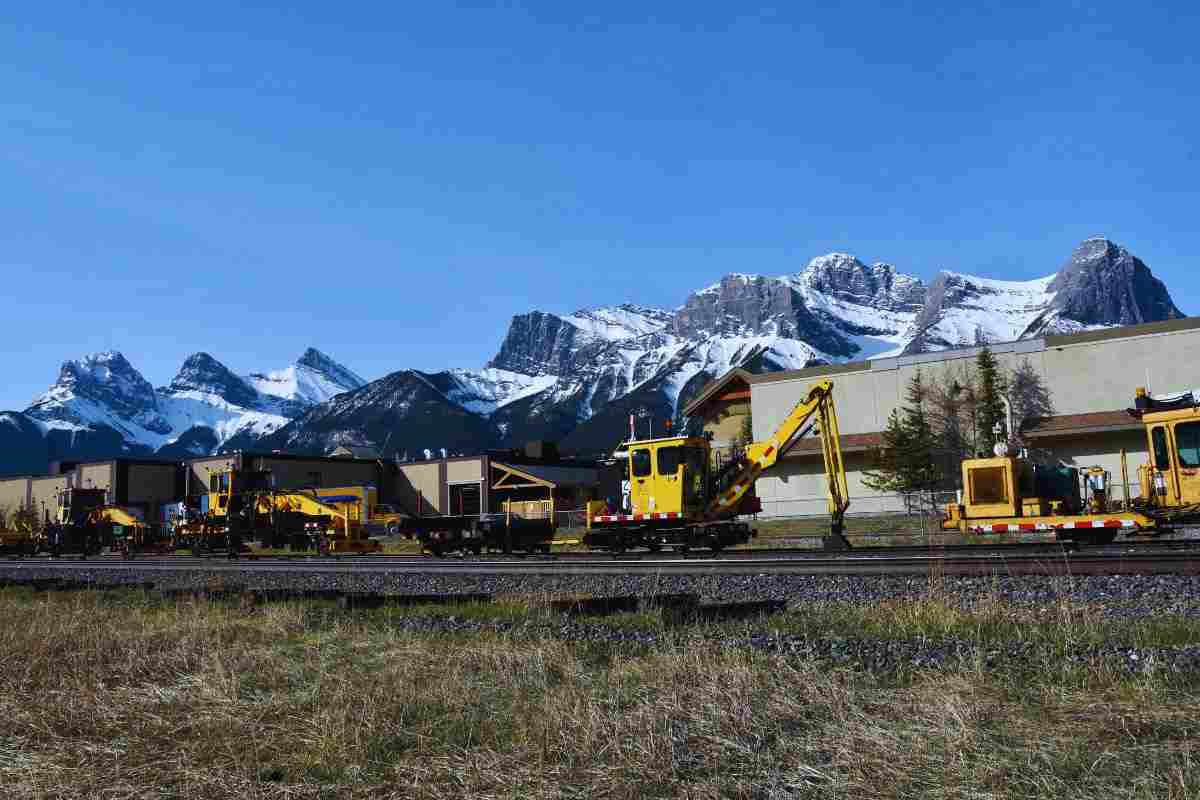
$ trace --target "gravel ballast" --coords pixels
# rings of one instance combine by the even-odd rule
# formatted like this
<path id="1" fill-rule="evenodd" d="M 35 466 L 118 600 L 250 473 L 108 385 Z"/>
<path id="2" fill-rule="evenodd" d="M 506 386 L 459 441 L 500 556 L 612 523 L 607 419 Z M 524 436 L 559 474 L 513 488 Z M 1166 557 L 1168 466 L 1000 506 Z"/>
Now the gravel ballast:
<path id="1" fill-rule="evenodd" d="M 1018 605 L 1044 606 L 1055 603 L 1092 604 L 1102 607 L 1107 616 L 1127 618 L 1174 616 L 1200 619 L 1200 576 L 1148 575 L 1054 577 L 1048 576 L 927 578 L 895 576 L 711 575 L 587 575 L 451 574 L 345 570 L 337 572 L 181 569 L 168 571 L 139 569 L 135 562 L 123 569 L 90 569 L 86 563 L 75 568 L 61 563 L 51 568 L 28 563 L 18 568 L 0 566 L 0 581 L 15 583 L 55 579 L 101 586 L 154 584 L 157 589 L 203 589 L 400 594 L 458 594 L 612 596 L 695 595 L 707 603 L 778 599 L 792 605 L 815 602 L 868 604 L 926 597 L 933 591 L 946 602 L 968 605 L 988 598 Z"/>

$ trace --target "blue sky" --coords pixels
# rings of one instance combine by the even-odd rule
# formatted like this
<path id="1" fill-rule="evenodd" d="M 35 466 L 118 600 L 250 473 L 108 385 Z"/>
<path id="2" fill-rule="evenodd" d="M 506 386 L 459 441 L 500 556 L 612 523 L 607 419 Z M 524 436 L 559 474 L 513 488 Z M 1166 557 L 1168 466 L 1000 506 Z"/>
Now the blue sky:
<path id="1" fill-rule="evenodd" d="M 1200 182 L 1200 70 L 1194 39 L 1200 16 L 1193 3 L 912 4 L 792 3 L 773 7 L 739 3 L 480 4 L 296 3 L 106 3 L 24 4 L 0 23 L 0 268 L 9 297 L 0 316 L 5 381 L 0 408 L 22 408 L 53 381 L 62 359 L 118 348 L 156 385 L 168 382 L 188 353 L 206 349 L 239 373 L 285 366 L 312 343 L 370 379 L 403 368 L 480 367 L 494 352 L 512 315 L 535 307 L 553 311 L 629 301 L 671 307 L 725 272 L 791 273 L 822 252 L 845 251 L 928 278 L 941 267 L 1014 280 L 1050 274 L 1087 235 L 1104 234 L 1128 247 L 1165 280 L 1185 313 L 1200 312 L 1198 186 Z"/>

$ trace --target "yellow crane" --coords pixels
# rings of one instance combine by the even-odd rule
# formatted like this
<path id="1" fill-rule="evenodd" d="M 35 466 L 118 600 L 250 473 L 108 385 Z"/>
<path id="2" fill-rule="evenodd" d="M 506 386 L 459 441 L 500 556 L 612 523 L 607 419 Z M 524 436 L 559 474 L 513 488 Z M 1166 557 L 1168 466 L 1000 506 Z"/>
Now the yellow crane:
<path id="1" fill-rule="evenodd" d="M 812 385 L 769 439 L 748 445 L 742 458 L 733 462 L 721 475 L 711 475 L 711 444 L 706 437 L 667 437 L 626 442 L 615 455 L 629 491 L 622 493 L 621 509 L 612 509 L 605 500 L 588 503 L 586 545 L 618 552 L 633 547 L 647 547 L 653 551 L 669 545 L 682 552 L 695 547 L 708 547 L 714 550 L 745 542 L 753 535 L 747 524 L 735 521 L 758 477 L 780 459 L 792 444 L 815 428 L 822 446 L 827 483 L 827 502 L 832 522 L 826 547 L 848 548 L 844 535 L 844 515 L 850 505 L 831 380 L 824 380 Z"/>

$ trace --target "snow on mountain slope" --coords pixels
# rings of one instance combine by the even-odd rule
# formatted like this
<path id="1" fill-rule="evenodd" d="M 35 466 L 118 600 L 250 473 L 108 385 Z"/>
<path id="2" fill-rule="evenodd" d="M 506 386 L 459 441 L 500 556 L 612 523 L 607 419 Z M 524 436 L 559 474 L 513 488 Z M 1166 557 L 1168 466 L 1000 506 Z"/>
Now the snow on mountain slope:
<path id="1" fill-rule="evenodd" d="M 261 394 L 307 405 L 314 405 L 326 401 L 338 394 L 360 388 L 367 381 L 314 348 L 309 348 L 296 363 L 284 369 L 264 373 L 253 373 L 244 377 L 246 381 Z"/>
<path id="2" fill-rule="evenodd" d="M 170 384 L 157 390 L 118 352 L 99 353 L 63 363 L 57 382 L 24 412 L 45 431 L 62 431 L 74 434 L 109 427 L 126 442 L 155 452 L 196 428 L 211 428 L 218 446 L 238 435 L 258 438 L 273 433 L 312 406 L 342 392 L 364 385 L 361 378 L 312 348 L 291 367 L 274 373 L 268 387 L 274 391 L 262 391 L 206 353 L 190 355 Z"/>
<path id="3" fill-rule="evenodd" d="M 669 327 L 671 320 L 670 313 L 662 310 L 628 304 L 616 307 L 605 307 L 581 310 L 562 318 L 569 324 L 595 337 L 609 341 L 615 341 L 634 338 L 659 331 Z"/>
<path id="4" fill-rule="evenodd" d="M 1048 290 L 1056 275 L 1024 282 L 994 280 L 945 271 L 943 275 L 948 291 L 955 291 L 957 295 L 952 307 L 945 308 L 939 318 L 928 330 L 947 342 L 957 344 L 974 344 L 980 342 L 1001 342 L 1019 339 L 1052 304 L 1055 293 Z"/>
<path id="5" fill-rule="evenodd" d="M 553 385 L 558 377 L 549 375 L 531 376 L 496 368 L 486 368 L 479 370 L 450 369 L 445 373 L 454 383 L 440 389 L 447 398 L 473 413 L 486 416 L 515 401 L 541 392 Z"/>

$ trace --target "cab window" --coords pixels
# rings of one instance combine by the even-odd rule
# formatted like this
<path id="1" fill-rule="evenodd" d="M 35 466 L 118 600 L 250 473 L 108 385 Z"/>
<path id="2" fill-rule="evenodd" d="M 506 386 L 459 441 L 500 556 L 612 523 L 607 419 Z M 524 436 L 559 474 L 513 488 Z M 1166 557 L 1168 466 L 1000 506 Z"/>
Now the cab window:
<path id="1" fill-rule="evenodd" d="M 1191 422 L 1176 425 L 1175 432 L 1181 466 L 1187 468 L 1200 468 L 1200 422 Z"/>
<path id="2" fill-rule="evenodd" d="M 1154 455 L 1155 468 L 1164 471 L 1170 469 L 1170 458 L 1166 435 L 1166 429 L 1163 427 L 1157 427 L 1152 430 L 1152 440 Z"/>
<path id="3" fill-rule="evenodd" d="M 631 457 L 631 463 L 632 473 L 634 477 L 646 477 L 650 475 L 652 470 L 651 463 L 651 457 L 649 449 L 632 450 Z"/>
<path id="4" fill-rule="evenodd" d="M 657 459 L 657 471 L 660 476 L 665 476 L 674 477 L 677 473 L 682 460 L 682 455 L 683 449 L 678 446 L 667 447 L 659 448 L 656 453 Z"/>

